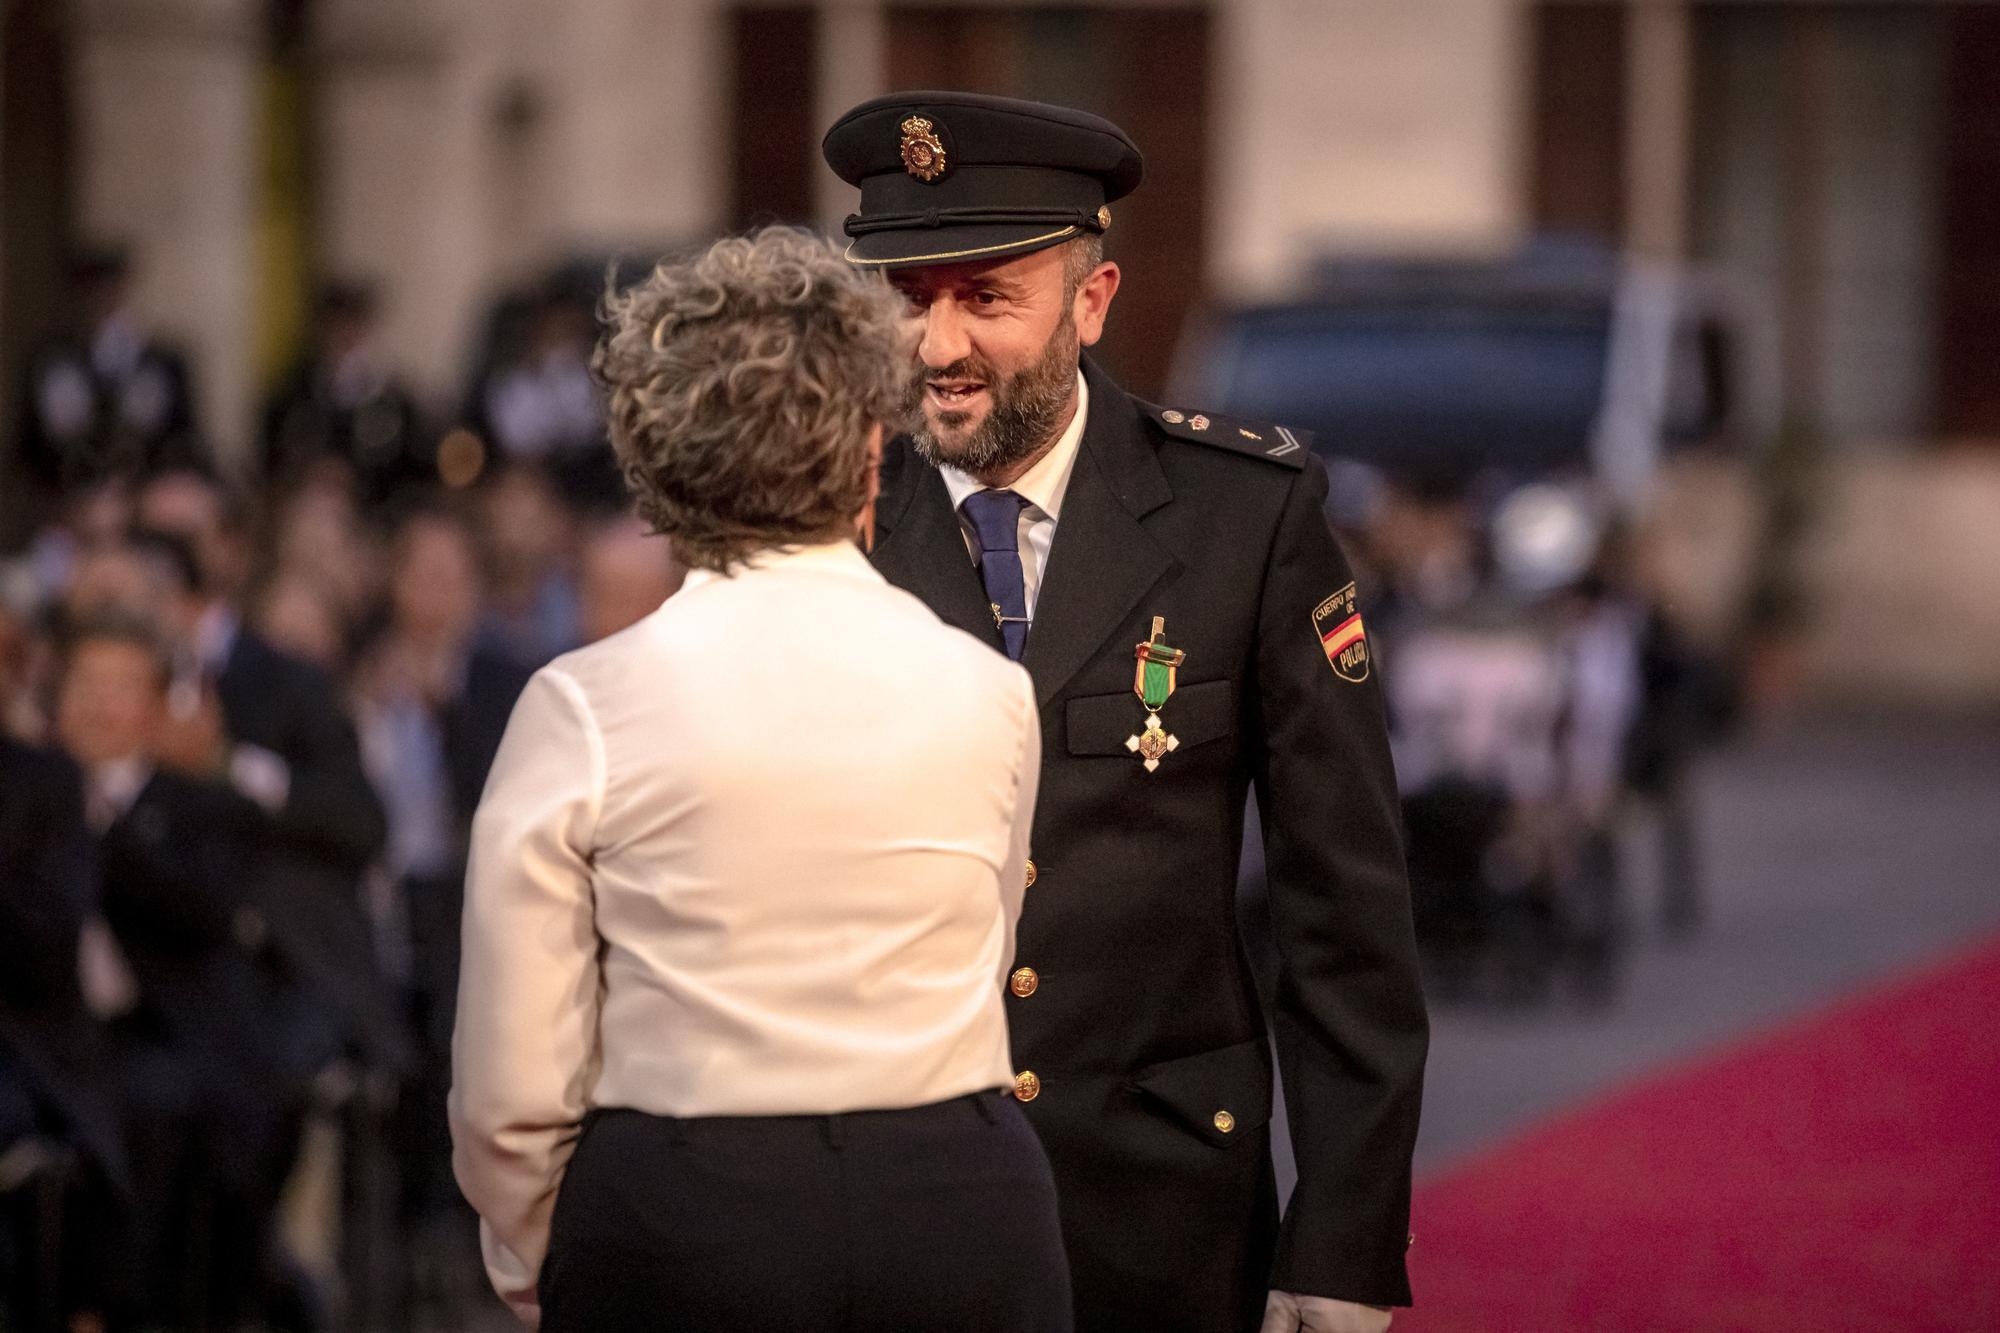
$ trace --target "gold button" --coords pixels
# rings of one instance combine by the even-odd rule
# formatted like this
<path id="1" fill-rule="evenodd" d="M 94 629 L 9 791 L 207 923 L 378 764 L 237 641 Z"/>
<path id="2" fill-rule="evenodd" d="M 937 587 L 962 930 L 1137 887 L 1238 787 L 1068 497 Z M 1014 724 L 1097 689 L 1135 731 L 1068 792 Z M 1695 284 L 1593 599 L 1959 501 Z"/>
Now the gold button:
<path id="1" fill-rule="evenodd" d="M 1027 967 L 1022 967 L 1013 972 L 1010 979 L 1010 989 L 1016 997 L 1025 998 L 1034 994 L 1038 987 L 1039 981 L 1038 975 L 1034 969 Z"/>
<path id="2" fill-rule="evenodd" d="M 1037 881 L 1037 869 L 1034 860 L 1030 859 L 1026 862 L 1025 873 L 1025 887 L 1032 888 Z"/>
<path id="3" fill-rule="evenodd" d="M 1039 1095 L 1041 1088 L 1041 1081 L 1033 1071 L 1021 1071 L 1016 1075 L 1014 1093 L 1018 1101 L 1025 1102 L 1032 1101 Z"/>
<path id="4" fill-rule="evenodd" d="M 1229 1111 L 1225 1109 L 1217 1111 L 1212 1121 L 1219 1132 L 1226 1134 L 1230 1133 L 1235 1127 L 1235 1119 Z"/>
<path id="5" fill-rule="evenodd" d="M 1413 1247 L 1415 1238 L 1413 1230 L 1408 1233 L 1406 1244 L 1406 1250 Z"/>

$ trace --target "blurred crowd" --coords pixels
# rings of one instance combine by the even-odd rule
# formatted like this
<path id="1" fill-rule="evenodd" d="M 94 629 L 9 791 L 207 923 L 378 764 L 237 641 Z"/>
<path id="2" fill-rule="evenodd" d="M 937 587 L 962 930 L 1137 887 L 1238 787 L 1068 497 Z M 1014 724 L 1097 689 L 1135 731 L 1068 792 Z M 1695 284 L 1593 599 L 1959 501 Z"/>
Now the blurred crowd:
<path id="1" fill-rule="evenodd" d="M 309 346 L 271 394 L 248 462 L 217 458 L 196 405 L 197 370 L 132 312 L 127 259 L 102 251 L 75 263 L 68 326 L 51 332 L 14 388 L 0 488 L 0 898 L 0 1326 L 25 1329 L 412 1326 L 426 1303 L 461 1306 L 480 1281 L 472 1222 L 451 1181 L 445 1114 L 463 865 L 471 816 L 518 691 L 550 657 L 634 623 L 675 590 L 680 572 L 625 507 L 589 372 L 593 295 L 554 282 L 502 307 L 457 408 L 429 411 L 378 350 L 374 292 L 334 283 L 318 294 Z M 317 1171 L 330 1260 L 307 1264 L 285 1244 L 280 1207 Z"/>
<path id="2" fill-rule="evenodd" d="M 1658 924 L 1670 936 L 1698 930 L 1705 909 L 1690 790 L 1692 761 L 1729 726 L 1734 691 L 1725 665 L 1693 647 L 1669 619 L 1646 567 L 1652 548 L 1632 527 L 1595 517 L 1576 488 L 1545 480 L 1510 486 L 1488 472 L 1421 469 L 1365 477 L 1359 467 L 1336 465 L 1337 526 L 1368 591 L 1369 642 L 1387 663 L 1384 679 L 1417 931 L 1432 1003 L 1539 1004 L 1565 993 L 1595 1006 L 1616 998 L 1637 916 L 1632 885 L 1650 879 Z M 1650 825 L 1650 848 L 1630 846 L 1635 824 Z M 1654 868 L 1635 875 L 1635 851 Z"/>
<path id="3" fill-rule="evenodd" d="M 273 387 L 248 459 L 217 458 L 196 409 L 195 368 L 132 313 L 129 264 L 107 251 L 76 263 L 68 327 L 52 331 L 15 386 L 0 496 L 0 1300 L 6 1329 L 450 1326 L 485 1299 L 472 1220 L 451 1179 L 445 1115 L 464 858 L 472 814 L 517 694 L 539 664 L 641 619 L 678 587 L 679 570 L 628 510 L 589 370 L 602 268 L 562 271 L 495 306 L 455 406 L 424 404 L 379 350 L 374 292 L 339 282 L 320 291 L 305 352 Z M 1676 633 L 1638 537 L 1594 502 L 1599 479 L 1546 469 L 1507 476 L 1479 440 L 1448 467 L 1377 469 L 1336 456 L 1331 511 L 1360 575 L 1352 637 L 1334 668 L 1359 679 L 1382 657 L 1418 928 L 1434 1003 L 1613 999 L 1632 916 L 1624 827 L 1640 811 L 1656 826 L 1659 923 L 1674 935 L 1698 928 L 1703 896 L 1688 793 L 1691 757 L 1728 722 L 1731 673 Z M 293 1244 L 304 1231 L 324 1242 L 308 1263 Z"/>

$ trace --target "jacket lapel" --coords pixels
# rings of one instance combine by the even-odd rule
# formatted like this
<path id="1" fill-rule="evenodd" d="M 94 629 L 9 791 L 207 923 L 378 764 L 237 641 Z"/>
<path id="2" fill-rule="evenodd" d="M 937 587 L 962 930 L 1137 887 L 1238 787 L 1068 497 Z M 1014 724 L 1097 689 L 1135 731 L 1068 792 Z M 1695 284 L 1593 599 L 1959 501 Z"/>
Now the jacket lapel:
<path id="1" fill-rule="evenodd" d="M 967 631 L 1000 652 L 1004 648 L 976 567 L 972 562 L 942 478 L 936 469 L 917 457 L 907 441 L 898 440 L 886 451 L 877 516 L 877 537 L 871 560 L 887 580 L 917 596 L 948 624 Z"/>
<path id="2" fill-rule="evenodd" d="M 1173 498 L 1133 401 L 1086 358 L 1084 369 L 1090 392 L 1090 408 L 1038 596 L 1023 660 L 1035 683 L 1038 703 L 1045 708 L 1102 646 L 1144 594 L 1178 566 L 1176 560 L 1141 526 L 1140 519 Z"/>

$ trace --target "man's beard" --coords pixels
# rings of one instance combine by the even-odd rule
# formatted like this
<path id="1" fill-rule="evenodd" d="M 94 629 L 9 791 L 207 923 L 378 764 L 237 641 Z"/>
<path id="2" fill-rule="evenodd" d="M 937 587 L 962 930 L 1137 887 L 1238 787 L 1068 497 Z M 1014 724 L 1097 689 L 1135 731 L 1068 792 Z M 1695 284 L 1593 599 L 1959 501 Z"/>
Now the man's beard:
<path id="1" fill-rule="evenodd" d="M 980 358 L 971 355 L 939 371 L 920 366 L 905 400 L 912 441 L 921 457 L 933 465 L 948 464 L 975 477 L 1002 472 L 1031 458 L 1053 439 L 1074 388 L 1080 349 L 1074 321 L 1066 315 L 1035 364 L 1004 378 Z M 924 409 L 925 385 L 931 379 L 972 379 L 985 385 L 992 403 L 984 419 L 965 438 L 950 444 L 938 438 Z M 947 431 L 965 423 L 970 413 L 946 411 L 938 413 L 938 424 Z"/>

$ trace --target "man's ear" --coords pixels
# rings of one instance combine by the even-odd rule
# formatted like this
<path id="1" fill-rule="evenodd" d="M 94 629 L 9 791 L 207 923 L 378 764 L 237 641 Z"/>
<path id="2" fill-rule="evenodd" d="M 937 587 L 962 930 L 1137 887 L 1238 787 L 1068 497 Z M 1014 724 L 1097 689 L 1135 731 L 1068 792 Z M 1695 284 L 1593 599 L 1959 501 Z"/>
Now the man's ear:
<path id="1" fill-rule="evenodd" d="M 1079 288 L 1073 301 L 1072 313 L 1080 345 L 1087 347 L 1095 344 L 1101 337 L 1108 312 L 1121 280 L 1121 271 L 1115 263 L 1107 261 L 1099 265 Z"/>

